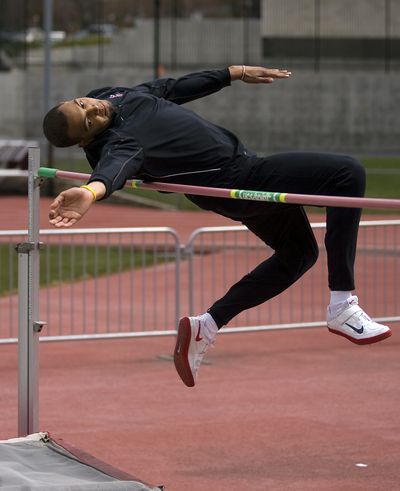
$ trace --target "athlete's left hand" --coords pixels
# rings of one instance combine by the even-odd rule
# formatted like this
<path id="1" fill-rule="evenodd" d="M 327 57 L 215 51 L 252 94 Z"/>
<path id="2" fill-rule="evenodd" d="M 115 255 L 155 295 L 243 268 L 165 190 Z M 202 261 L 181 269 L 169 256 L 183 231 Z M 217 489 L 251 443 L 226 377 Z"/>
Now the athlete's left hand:
<path id="1" fill-rule="evenodd" d="M 235 65 L 228 68 L 231 76 L 231 81 L 237 80 L 241 80 L 247 83 L 272 83 L 276 79 L 286 79 L 291 76 L 292 72 L 284 69 L 267 68 L 263 67 L 255 66 L 239 65 Z"/>

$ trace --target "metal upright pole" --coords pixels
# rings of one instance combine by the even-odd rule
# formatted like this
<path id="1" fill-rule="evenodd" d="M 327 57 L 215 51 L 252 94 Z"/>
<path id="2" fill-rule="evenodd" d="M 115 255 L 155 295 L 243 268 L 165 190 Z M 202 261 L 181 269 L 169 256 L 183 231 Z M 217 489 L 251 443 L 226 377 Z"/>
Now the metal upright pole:
<path id="1" fill-rule="evenodd" d="M 250 64 L 250 25 L 252 0 L 244 0 L 243 3 L 242 13 L 243 15 L 243 63 L 246 65 Z"/>
<path id="2" fill-rule="evenodd" d="M 390 72 L 391 68 L 391 60 L 392 54 L 391 50 L 392 46 L 392 40 L 391 19 L 392 15 L 391 6 L 391 0 L 385 0 L 385 58 L 385 72 Z"/>
<path id="3" fill-rule="evenodd" d="M 51 83 L 51 34 L 53 27 L 53 0 L 43 0 L 43 19 L 44 41 L 44 75 L 43 96 L 44 105 L 43 107 L 45 113 L 50 109 Z"/>
<path id="4" fill-rule="evenodd" d="M 53 28 L 53 0 L 43 0 L 43 19 L 44 41 L 44 58 L 43 91 L 43 114 L 47 113 L 51 106 L 52 71 L 51 67 L 52 63 L 51 57 L 52 51 L 52 46 L 51 35 Z M 46 146 L 47 162 L 49 167 L 53 167 L 54 160 L 53 149 L 52 145 L 47 141 Z M 51 182 L 48 189 L 49 196 L 53 196 L 54 192 L 54 186 Z"/>
<path id="5" fill-rule="evenodd" d="M 18 258 L 18 286 L 19 306 L 18 363 L 19 367 L 18 392 L 18 435 L 22 436 L 38 432 L 39 414 L 39 334 L 44 323 L 38 320 L 39 294 L 39 215 L 40 179 L 38 175 L 38 169 L 40 165 L 40 149 L 35 147 L 29 149 L 29 166 L 28 189 L 29 210 L 28 233 L 28 241 L 17 246 Z"/>
<path id="6" fill-rule="evenodd" d="M 98 0 L 96 5 L 97 15 L 97 24 L 98 28 L 97 33 L 97 41 L 98 53 L 97 66 L 97 70 L 100 70 L 104 68 L 104 38 L 105 34 L 101 27 L 101 26 L 105 24 L 105 6 L 103 0 Z"/>
<path id="7" fill-rule="evenodd" d="M 177 65 L 177 51 L 178 47 L 177 38 L 178 7 L 177 0 L 173 0 L 171 16 L 171 69 L 176 71 Z"/>
<path id="8" fill-rule="evenodd" d="M 314 0 L 314 71 L 319 73 L 321 66 L 321 0 Z"/>
<path id="9" fill-rule="evenodd" d="M 160 0 L 154 0 L 154 13 L 153 11 L 154 19 L 154 40 L 153 45 L 154 43 L 153 50 L 153 63 L 154 79 L 159 78 L 160 74 Z"/>

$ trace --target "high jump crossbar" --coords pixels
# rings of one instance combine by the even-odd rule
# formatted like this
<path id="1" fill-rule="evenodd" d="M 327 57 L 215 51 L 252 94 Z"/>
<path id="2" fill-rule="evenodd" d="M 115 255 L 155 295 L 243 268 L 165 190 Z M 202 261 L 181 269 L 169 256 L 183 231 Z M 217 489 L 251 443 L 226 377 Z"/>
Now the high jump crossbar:
<path id="1" fill-rule="evenodd" d="M 313 206 L 321 206 L 378 209 L 393 209 L 400 210 L 400 199 L 364 198 L 357 197 L 314 195 L 277 192 L 246 190 L 207 187 L 179 184 L 155 182 L 146 182 L 142 180 L 128 180 L 124 186 L 135 189 L 140 188 L 156 191 L 163 191 L 176 193 L 233 199 L 304 205 Z M 90 174 L 67 171 L 45 167 L 38 168 L 38 177 L 68 179 L 82 181 L 86 181 L 90 178 Z"/>

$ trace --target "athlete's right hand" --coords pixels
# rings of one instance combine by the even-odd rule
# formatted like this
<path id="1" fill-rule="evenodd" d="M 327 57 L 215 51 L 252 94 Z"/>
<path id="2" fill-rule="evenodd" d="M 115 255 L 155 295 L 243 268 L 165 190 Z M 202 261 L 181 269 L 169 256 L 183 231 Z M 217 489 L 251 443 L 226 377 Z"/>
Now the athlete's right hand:
<path id="1" fill-rule="evenodd" d="M 50 205 L 49 218 L 49 222 L 54 226 L 59 228 L 64 227 L 70 227 L 83 217 L 93 203 L 93 197 L 90 192 L 83 188 L 77 187 L 73 187 L 59 194 Z"/>

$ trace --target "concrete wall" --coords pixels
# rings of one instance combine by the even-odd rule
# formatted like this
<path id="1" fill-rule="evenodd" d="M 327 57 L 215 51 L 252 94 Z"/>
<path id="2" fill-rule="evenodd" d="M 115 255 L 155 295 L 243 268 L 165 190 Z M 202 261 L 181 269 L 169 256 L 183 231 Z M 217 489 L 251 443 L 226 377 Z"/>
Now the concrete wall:
<path id="1" fill-rule="evenodd" d="M 218 93 L 190 104 L 192 108 L 211 120 L 234 131 L 249 147 L 264 153 L 275 151 L 305 149 L 361 153 L 400 153 L 400 114 L 397 109 L 400 105 L 400 73 L 325 71 L 319 74 L 304 70 L 294 74 L 290 80 L 277 81 L 270 85 L 251 85 L 238 82 Z M 43 101 L 41 68 L 30 68 L 27 84 L 24 72 L 16 70 L 10 73 L 0 73 L 0 105 L 2 109 L 0 119 L 0 137 L 23 138 L 40 138 L 43 113 Z M 152 69 L 118 69 L 98 71 L 94 69 L 78 70 L 58 66 L 54 71 L 52 101 L 56 102 L 84 94 L 92 88 L 107 85 L 134 85 L 152 77 Z M 185 72 L 174 72 L 166 75 L 179 76 Z"/>
<path id="2" fill-rule="evenodd" d="M 354 73 L 325 72 L 320 74 L 308 71 L 303 71 L 293 75 L 292 79 L 275 83 L 267 86 L 252 86 L 237 83 L 222 95 L 213 95 L 214 101 L 210 105 L 197 101 L 192 104 L 198 111 L 215 121 L 232 129 L 252 148 L 265 152 L 302 149 L 328 151 L 350 152 L 359 154 L 374 153 L 400 153 L 400 114 L 394 109 L 400 105 L 400 73 L 388 76 L 383 73 L 370 73 L 367 77 L 364 72 Z"/>

